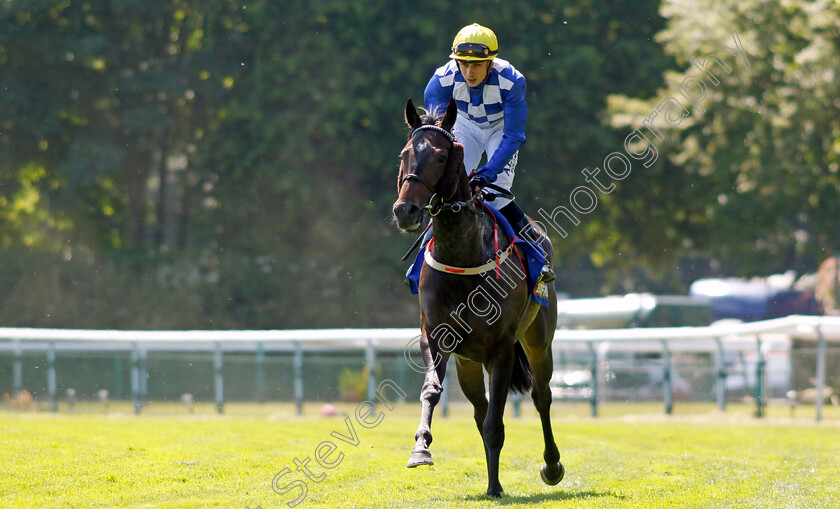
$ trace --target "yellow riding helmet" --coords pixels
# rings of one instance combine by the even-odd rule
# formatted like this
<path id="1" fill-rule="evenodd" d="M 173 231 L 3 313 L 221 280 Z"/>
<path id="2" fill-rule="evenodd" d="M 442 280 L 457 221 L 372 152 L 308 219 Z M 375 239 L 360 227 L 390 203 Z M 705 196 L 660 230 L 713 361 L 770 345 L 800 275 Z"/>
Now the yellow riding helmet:
<path id="1" fill-rule="evenodd" d="M 492 60 L 498 53 L 498 42 L 495 33 L 489 28 L 474 23 L 461 29 L 455 37 L 453 42 L 452 51 L 449 58 L 465 61 L 481 61 Z"/>

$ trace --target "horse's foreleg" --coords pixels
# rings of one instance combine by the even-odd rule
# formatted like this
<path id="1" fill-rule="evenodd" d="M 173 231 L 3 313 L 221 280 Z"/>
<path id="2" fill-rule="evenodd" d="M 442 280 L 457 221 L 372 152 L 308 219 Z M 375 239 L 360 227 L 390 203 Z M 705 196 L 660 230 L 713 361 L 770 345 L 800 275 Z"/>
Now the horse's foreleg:
<path id="1" fill-rule="evenodd" d="M 500 497 L 503 490 L 499 480 L 499 467 L 500 453 L 504 443 L 505 436 L 503 418 L 507 395 L 510 383 L 515 355 L 511 345 L 508 352 L 499 352 L 493 362 L 490 371 L 490 396 L 487 414 L 483 423 L 483 437 L 487 453 L 488 483 L 487 495 L 496 498 Z"/>
<path id="2" fill-rule="evenodd" d="M 445 352 L 438 352 L 430 346 L 425 334 L 420 343 L 425 369 L 425 380 L 421 390 L 420 400 L 421 404 L 421 414 L 419 426 L 415 436 L 416 443 L 411 453 L 407 466 L 411 468 L 421 465 L 430 465 L 434 464 L 428 448 L 432 442 L 431 423 L 434 408 L 438 402 L 443 389 L 442 384 L 445 374 L 449 354 Z"/>
<path id="3" fill-rule="evenodd" d="M 545 462 L 539 471 L 542 479 L 547 485 L 556 485 L 561 481 L 564 475 L 564 467 L 559 461 L 560 455 L 553 436 L 550 418 L 550 408 L 552 400 L 549 384 L 553 369 L 553 364 L 551 350 L 550 346 L 534 351 L 529 351 L 526 344 L 525 350 L 528 357 L 534 379 L 534 386 L 531 395 L 540 417 L 545 445 L 543 457 Z"/>

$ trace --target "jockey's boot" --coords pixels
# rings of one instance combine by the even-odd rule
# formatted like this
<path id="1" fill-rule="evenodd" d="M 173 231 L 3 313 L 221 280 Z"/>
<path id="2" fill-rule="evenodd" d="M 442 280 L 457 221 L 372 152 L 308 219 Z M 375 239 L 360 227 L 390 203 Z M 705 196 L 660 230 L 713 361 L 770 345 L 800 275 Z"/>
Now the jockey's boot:
<path id="1" fill-rule="evenodd" d="M 515 202 L 511 201 L 509 204 L 501 208 L 500 211 L 509 221 L 516 234 L 540 248 L 539 251 L 542 251 L 541 240 L 542 242 L 542 235 L 535 231 L 522 210 Z M 547 283 L 555 280 L 556 276 L 552 268 L 550 263 L 546 257 L 540 274 L 537 281 Z"/>

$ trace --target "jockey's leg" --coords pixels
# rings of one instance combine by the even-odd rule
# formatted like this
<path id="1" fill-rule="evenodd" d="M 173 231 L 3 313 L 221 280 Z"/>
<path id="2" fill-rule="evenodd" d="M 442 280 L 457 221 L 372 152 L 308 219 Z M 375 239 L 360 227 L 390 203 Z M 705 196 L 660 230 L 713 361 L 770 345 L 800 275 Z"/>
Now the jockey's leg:
<path id="1" fill-rule="evenodd" d="M 459 115 L 452 131 L 458 142 L 464 146 L 464 168 L 467 176 L 477 169 L 479 163 L 485 151 L 486 144 L 483 130 L 470 121 Z"/>
<path id="2" fill-rule="evenodd" d="M 531 224 L 522 210 L 515 201 L 511 201 L 499 210 L 508 220 L 517 235 L 534 244 L 538 247 L 538 251 L 542 252 L 542 236 L 533 229 Z M 557 279 L 549 261 L 545 258 L 538 281 L 549 282 Z"/>

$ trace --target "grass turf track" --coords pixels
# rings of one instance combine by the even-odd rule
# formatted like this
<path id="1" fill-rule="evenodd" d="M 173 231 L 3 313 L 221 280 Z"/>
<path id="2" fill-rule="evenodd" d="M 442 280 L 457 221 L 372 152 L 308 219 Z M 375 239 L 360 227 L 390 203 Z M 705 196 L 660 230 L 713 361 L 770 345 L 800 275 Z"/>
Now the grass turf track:
<path id="1" fill-rule="evenodd" d="M 536 505 L 540 507 L 597 508 L 670 508 L 674 507 L 801 508 L 840 507 L 840 411 L 827 407 L 823 424 L 813 423 L 813 408 L 799 408 L 791 419 L 787 409 L 770 409 L 770 417 L 759 421 L 749 416 L 753 408 L 733 405 L 722 415 L 706 404 L 679 404 L 673 417 L 662 416 L 661 404 L 607 404 L 602 409 L 603 418 L 589 419 L 586 405 L 554 404 L 554 431 L 567 473 L 558 487 L 545 486 L 539 479 L 542 449 L 538 418 L 530 405 L 523 405 L 523 416 L 515 420 L 509 407 L 500 476 L 506 494 L 498 501 L 485 498 L 486 472 L 480 441 L 468 407 L 454 407 L 448 419 L 437 415 L 433 425 L 435 466 L 405 469 L 419 415 L 418 404 L 402 404 L 372 429 L 364 429 L 352 417 L 355 405 L 339 405 L 339 417 L 318 417 L 318 405 L 308 404 L 305 417 L 296 417 L 291 405 L 228 405 L 224 416 L 216 416 L 211 405 L 200 406 L 195 415 L 188 415 L 176 405 L 153 403 L 137 418 L 128 405 L 113 405 L 107 413 L 95 406 L 79 405 L 74 413 L 0 411 L 0 507 L 285 507 L 303 492 L 297 487 L 282 495 L 271 490 L 272 477 L 286 467 L 292 471 L 277 483 L 278 489 L 305 475 L 295 470 L 294 459 L 312 458 L 308 466 L 314 476 L 324 476 L 320 482 L 306 481 L 308 490 L 298 508 L 474 508 Z M 345 455 L 333 469 L 326 470 L 315 463 L 315 448 L 328 439 L 339 447 L 326 459 L 336 462 L 339 452 Z M 331 436 L 332 431 L 351 438 L 354 431 L 359 445 L 353 446 Z M 353 429 L 348 431 L 344 416 L 350 415 Z"/>

